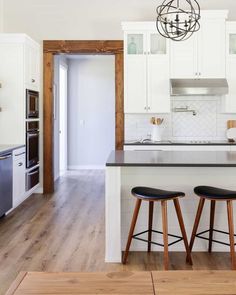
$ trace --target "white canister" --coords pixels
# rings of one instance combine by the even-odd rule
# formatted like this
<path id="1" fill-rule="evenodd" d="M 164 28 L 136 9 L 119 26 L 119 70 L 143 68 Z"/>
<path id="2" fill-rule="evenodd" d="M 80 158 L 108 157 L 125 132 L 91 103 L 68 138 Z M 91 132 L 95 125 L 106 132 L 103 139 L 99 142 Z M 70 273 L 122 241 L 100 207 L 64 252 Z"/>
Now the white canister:
<path id="1" fill-rule="evenodd" d="M 161 141 L 162 139 L 163 128 L 159 125 L 153 125 L 152 128 L 152 138 L 151 136 L 152 141 L 157 142 Z"/>

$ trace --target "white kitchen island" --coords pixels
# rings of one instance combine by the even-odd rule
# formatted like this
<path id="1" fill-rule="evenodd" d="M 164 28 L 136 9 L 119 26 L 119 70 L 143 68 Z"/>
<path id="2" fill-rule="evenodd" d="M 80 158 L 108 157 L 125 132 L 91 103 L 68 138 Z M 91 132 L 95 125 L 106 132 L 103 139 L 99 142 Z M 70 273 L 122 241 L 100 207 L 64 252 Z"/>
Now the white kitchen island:
<path id="1" fill-rule="evenodd" d="M 181 207 L 188 236 L 190 238 L 199 199 L 193 192 L 194 187 L 200 185 L 204 185 L 220 187 L 228 189 L 236 190 L 236 152 L 227 152 L 223 151 L 213 152 L 197 152 L 153 151 L 114 151 L 110 155 L 106 165 L 106 245 L 105 262 L 121 263 L 122 252 L 126 243 L 131 220 L 136 199 L 130 193 L 131 189 L 136 186 L 146 186 L 169 190 L 182 191 L 186 193 L 186 197 L 180 200 Z M 227 223 L 227 212 L 225 202 L 217 202 L 215 224 L 215 228 L 228 232 Z M 174 234 L 181 235 L 173 204 L 170 200 L 168 203 L 168 227 L 169 233 Z M 148 214 L 148 208 L 146 202 L 143 202 L 137 223 L 135 233 L 141 232 L 147 230 Z M 210 208 L 209 205 L 210 202 L 206 202 L 198 232 L 209 229 Z M 161 230 L 161 222 L 160 205 L 157 201 L 155 205 L 153 229 L 157 230 Z M 147 251 L 147 244 L 140 241 L 133 240 L 130 251 Z M 207 251 L 207 241 L 196 238 L 193 251 Z M 219 244 L 213 243 L 213 251 L 229 251 L 229 247 Z M 181 242 L 170 247 L 169 251 L 185 251 L 183 243 Z M 222 241 L 228 243 L 228 236 L 216 233 L 214 233 L 214 238 Z M 154 234 L 153 239 L 157 241 L 162 241 L 162 236 L 158 236 Z M 153 246 L 153 251 L 162 251 L 162 247 Z M 234 219 L 236 226 L 236 212 L 235 210 Z M 236 208 L 236 200 L 233 208 Z"/>

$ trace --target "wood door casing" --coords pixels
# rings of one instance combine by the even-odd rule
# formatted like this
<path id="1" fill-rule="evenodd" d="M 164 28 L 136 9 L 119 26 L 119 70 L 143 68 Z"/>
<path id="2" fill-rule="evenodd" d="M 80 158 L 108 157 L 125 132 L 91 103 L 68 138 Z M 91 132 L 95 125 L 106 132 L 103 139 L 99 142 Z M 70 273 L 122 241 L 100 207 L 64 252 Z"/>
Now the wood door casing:
<path id="1" fill-rule="evenodd" d="M 116 119 L 115 138 L 116 140 L 115 145 L 117 150 L 122 150 L 124 141 L 124 91 L 123 60 L 123 40 L 93 41 L 61 40 L 49 40 L 43 42 L 44 68 L 43 107 L 44 137 L 43 135 L 44 143 L 44 147 L 43 162 L 44 166 L 43 171 L 44 174 L 43 179 L 43 183 L 44 193 L 53 193 L 54 189 L 54 172 L 53 165 L 54 153 L 53 130 L 53 87 L 54 65 L 54 55 L 61 54 L 94 54 L 115 55 L 115 92 L 116 106 L 115 115 Z"/>

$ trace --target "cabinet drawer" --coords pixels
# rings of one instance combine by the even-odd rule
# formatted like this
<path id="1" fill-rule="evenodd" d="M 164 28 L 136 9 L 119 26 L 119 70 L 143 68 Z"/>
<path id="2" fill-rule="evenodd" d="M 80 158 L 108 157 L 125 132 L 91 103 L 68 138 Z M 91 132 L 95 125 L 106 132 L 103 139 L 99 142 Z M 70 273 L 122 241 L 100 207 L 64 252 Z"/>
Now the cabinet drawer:
<path id="1" fill-rule="evenodd" d="M 24 199 L 25 197 L 25 154 L 21 154 L 20 156 L 15 156 L 13 162 L 13 206 L 15 207 L 21 203 Z"/>

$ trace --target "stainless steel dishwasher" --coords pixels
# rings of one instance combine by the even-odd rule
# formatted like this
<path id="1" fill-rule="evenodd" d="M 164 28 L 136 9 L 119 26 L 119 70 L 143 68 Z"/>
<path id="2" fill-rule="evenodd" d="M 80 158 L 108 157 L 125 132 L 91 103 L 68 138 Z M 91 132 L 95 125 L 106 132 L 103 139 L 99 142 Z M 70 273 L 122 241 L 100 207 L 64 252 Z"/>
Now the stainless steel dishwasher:
<path id="1" fill-rule="evenodd" d="M 11 209 L 13 205 L 13 186 L 12 182 L 13 176 L 13 168 L 12 157 L 12 153 L 8 153 L 4 154 L 1 154 L 0 157 L 0 218 L 5 215 L 5 213 Z"/>

